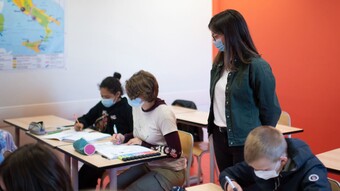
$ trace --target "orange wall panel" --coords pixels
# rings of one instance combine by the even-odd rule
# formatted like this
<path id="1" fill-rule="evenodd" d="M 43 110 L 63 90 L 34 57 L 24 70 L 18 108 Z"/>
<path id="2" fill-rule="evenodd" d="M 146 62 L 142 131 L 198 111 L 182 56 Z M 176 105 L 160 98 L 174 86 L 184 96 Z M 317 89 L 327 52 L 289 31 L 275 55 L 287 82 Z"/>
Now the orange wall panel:
<path id="1" fill-rule="evenodd" d="M 252 0 L 213 0 L 213 15 L 225 9 L 235 9 L 241 12 L 247 21 L 251 34 L 256 45 L 263 58 L 269 62 L 276 77 L 277 87 L 277 91 L 282 109 L 290 113 L 293 126 L 303 128 L 304 132 L 293 136 L 304 140 L 310 145 L 314 153 L 318 153 L 340 147 L 340 128 L 336 126 L 340 125 L 340 78 L 336 77 L 340 74 L 340 63 L 339 59 L 340 53 L 340 26 L 339 22 L 340 14 L 340 1 L 334 0 L 324 1 L 296 0 L 278 0 L 274 1 L 262 0 L 250 1 Z M 213 53 L 215 56 L 216 48 Z"/>

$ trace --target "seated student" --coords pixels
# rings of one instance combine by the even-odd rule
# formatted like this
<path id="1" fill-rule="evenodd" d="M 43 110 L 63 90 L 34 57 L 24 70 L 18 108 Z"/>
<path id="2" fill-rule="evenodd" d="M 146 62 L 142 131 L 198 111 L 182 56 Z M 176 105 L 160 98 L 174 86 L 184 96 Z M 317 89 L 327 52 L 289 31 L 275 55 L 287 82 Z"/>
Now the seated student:
<path id="1" fill-rule="evenodd" d="M 129 103 L 133 108 L 133 133 L 122 135 L 113 136 L 112 142 L 116 144 L 122 143 L 140 145 L 154 149 L 167 154 L 167 158 L 153 161 L 133 167 L 124 172 L 118 176 L 118 190 L 139 191 L 151 191 L 155 190 L 160 191 L 164 190 L 169 191 L 174 186 L 180 186 L 184 183 L 185 175 L 186 159 L 181 156 L 181 146 L 176 124 L 176 119 L 170 107 L 166 105 L 164 101 L 158 98 L 158 84 L 156 79 L 151 73 L 144 71 L 139 71 L 126 81 L 126 91 L 129 98 Z"/>
<path id="2" fill-rule="evenodd" d="M 121 96 L 123 92 L 120 81 L 113 77 L 108 77 L 103 80 L 99 86 L 100 93 L 102 98 L 102 100 L 98 103 L 86 114 L 79 118 L 75 125 L 75 130 L 81 130 L 88 127 L 93 128 L 102 132 L 110 134 L 117 133 L 123 133 L 121 134 L 131 133 L 133 128 L 132 109 L 128 103 L 126 98 Z M 101 177 L 105 170 L 98 169 L 85 164 L 81 168 L 79 172 L 79 189 L 92 189 L 96 187 L 98 178 Z"/>
<path id="3" fill-rule="evenodd" d="M 18 149 L 9 155 L 0 166 L 0 184 L 1 190 L 8 191 L 21 191 L 28 190 L 41 191 L 45 190 L 48 191 L 72 191 L 71 181 L 69 175 L 64 168 L 58 157 L 49 149 L 45 146 L 38 143 L 36 144 L 28 144 L 18 148 Z"/>
<path id="4" fill-rule="evenodd" d="M 251 185 L 256 184 L 257 190 L 265 191 L 270 190 L 294 191 L 311 190 L 330 191 L 330 186 L 327 179 L 327 171 L 323 164 L 315 157 L 307 144 L 300 140 L 296 139 L 285 139 L 280 131 L 270 126 L 261 126 L 252 130 L 246 139 L 244 153 L 245 161 L 237 164 L 231 167 L 227 168 L 221 173 L 219 178 L 221 185 L 224 190 L 233 191 L 231 185 L 226 181 L 225 176 L 228 176 L 239 191 Z"/>
<path id="5" fill-rule="evenodd" d="M 17 147 L 14 142 L 13 139 L 12 135 L 7 131 L 3 130 L 0 130 L 0 165 L 3 162 L 4 158 L 8 156 L 10 153 L 14 152 L 17 148 Z"/>

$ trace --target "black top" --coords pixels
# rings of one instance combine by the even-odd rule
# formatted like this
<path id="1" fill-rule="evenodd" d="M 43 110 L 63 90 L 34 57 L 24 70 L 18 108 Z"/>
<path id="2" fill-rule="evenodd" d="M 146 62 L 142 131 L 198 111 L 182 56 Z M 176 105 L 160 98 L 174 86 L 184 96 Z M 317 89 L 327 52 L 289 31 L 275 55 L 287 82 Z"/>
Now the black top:
<path id="1" fill-rule="evenodd" d="M 128 104 L 127 100 L 124 96 L 121 100 L 110 107 L 106 108 L 101 102 L 97 103 L 88 113 L 79 118 L 78 117 L 79 122 L 84 124 L 84 128 L 89 128 L 87 127 L 93 128 L 98 130 L 102 130 L 103 133 L 108 133 L 112 135 L 114 132 L 113 127 L 116 126 L 118 133 L 124 134 L 133 132 L 133 126 L 132 109 L 130 105 Z"/>

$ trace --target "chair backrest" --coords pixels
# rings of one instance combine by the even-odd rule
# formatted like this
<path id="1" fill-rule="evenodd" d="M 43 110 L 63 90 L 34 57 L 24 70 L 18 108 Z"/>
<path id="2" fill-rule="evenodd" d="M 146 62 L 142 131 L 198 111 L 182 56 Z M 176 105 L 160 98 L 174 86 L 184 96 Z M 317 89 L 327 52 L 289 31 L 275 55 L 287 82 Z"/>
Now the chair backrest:
<path id="1" fill-rule="evenodd" d="M 196 104 L 192 101 L 186 100 L 177 99 L 171 104 L 174 105 L 179 106 L 192 109 L 197 109 L 197 108 Z"/>
<path id="2" fill-rule="evenodd" d="M 180 139 L 182 150 L 182 156 L 184 156 L 187 160 L 187 166 L 185 174 L 185 186 L 189 186 L 190 184 L 190 180 L 189 182 L 190 176 L 190 170 L 192 162 L 192 158 L 193 142 L 193 138 L 192 134 L 189 133 L 184 131 L 178 130 L 178 132 Z"/>
<path id="3" fill-rule="evenodd" d="M 331 190 L 334 191 L 340 191 L 340 183 L 337 181 L 333 179 L 329 178 L 328 179 L 328 180 L 331 186 Z"/>
<path id="4" fill-rule="evenodd" d="M 291 126 L 291 120 L 290 116 L 286 111 L 282 111 L 281 115 L 279 119 L 278 124 L 286 125 L 287 126 Z"/>

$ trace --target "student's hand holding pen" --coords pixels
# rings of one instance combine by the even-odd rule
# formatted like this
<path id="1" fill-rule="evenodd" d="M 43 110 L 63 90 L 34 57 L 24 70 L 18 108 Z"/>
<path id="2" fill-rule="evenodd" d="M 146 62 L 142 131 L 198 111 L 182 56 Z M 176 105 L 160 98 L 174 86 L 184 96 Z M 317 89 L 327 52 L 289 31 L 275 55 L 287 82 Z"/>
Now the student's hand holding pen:
<path id="1" fill-rule="evenodd" d="M 112 137 L 111 142 L 114 144 L 120 144 L 124 143 L 125 138 L 124 135 L 123 135 L 119 133 L 117 134 L 113 134 Z"/>
<path id="2" fill-rule="evenodd" d="M 82 123 L 78 122 L 76 122 L 74 126 L 74 129 L 77 131 L 82 131 L 84 127 L 84 125 Z"/>
<path id="3" fill-rule="evenodd" d="M 82 131 L 84 127 L 84 124 L 80 123 L 76 115 L 77 114 L 74 114 L 74 118 L 76 122 L 74 126 L 74 129 L 77 131 Z"/>
<path id="4" fill-rule="evenodd" d="M 224 189 L 224 190 L 229 191 L 243 191 L 243 190 L 240 185 L 236 182 L 232 180 L 229 180 L 231 179 L 227 176 L 225 177 L 227 181 L 225 184 Z M 227 187 L 226 189 L 226 185 L 228 185 Z"/>

